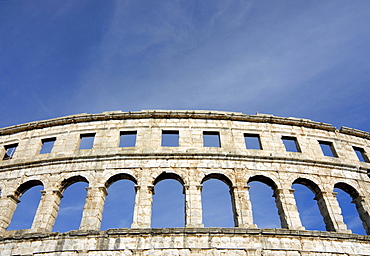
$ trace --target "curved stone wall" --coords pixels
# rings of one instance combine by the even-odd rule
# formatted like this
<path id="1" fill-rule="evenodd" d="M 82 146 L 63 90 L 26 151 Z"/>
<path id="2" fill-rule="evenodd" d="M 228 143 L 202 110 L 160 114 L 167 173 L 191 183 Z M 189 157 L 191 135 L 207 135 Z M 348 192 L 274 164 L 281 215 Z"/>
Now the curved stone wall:
<path id="1" fill-rule="evenodd" d="M 269 115 L 245 115 L 240 113 L 211 111 L 141 111 L 137 112 L 107 112 L 100 114 L 83 114 L 18 125 L 0 129 L 0 203 L 0 255 L 370 255 L 370 239 L 366 236 L 352 234 L 345 224 L 333 188 L 340 188 L 351 195 L 367 233 L 370 233 L 370 181 L 367 173 L 370 168 L 367 157 L 370 153 L 370 133 L 343 127 L 339 130 L 328 124 L 303 119 L 274 117 Z M 185 228 L 151 229 L 152 196 L 154 184 L 168 178 L 177 180 L 183 185 L 185 197 Z M 233 205 L 235 228 L 204 228 L 202 222 L 201 183 L 211 178 L 221 179 L 230 187 Z M 130 229 L 114 229 L 99 231 L 108 187 L 119 179 L 130 179 L 135 183 L 136 195 L 133 222 Z M 79 181 L 85 181 L 89 184 L 80 229 L 64 233 L 52 232 L 63 192 L 70 185 Z M 258 229 L 253 223 L 252 211 L 247 184 L 252 181 L 260 181 L 272 187 L 281 222 L 281 229 Z M 327 231 L 307 231 L 302 225 L 293 194 L 292 184 L 302 184 L 314 191 Z M 43 185 L 44 189 L 31 229 L 15 231 L 7 231 L 21 194 L 36 185 Z M 178 145 L 167 146 L 162 144 L 162 137 L 171 134 L 178 138 Z M 126 135 L 135 140 L 135 144 L 119 145 Z M 92 148 L 82 149 L 86 138 L 94 139 Z M 257 149 L 251 149 L 246 143 L 250 138 L 257 142 Z M 42 146 L 49 143 L 53 147 L 45 150 Z M 216 139 L 208 146 L 207 138 Z"/>

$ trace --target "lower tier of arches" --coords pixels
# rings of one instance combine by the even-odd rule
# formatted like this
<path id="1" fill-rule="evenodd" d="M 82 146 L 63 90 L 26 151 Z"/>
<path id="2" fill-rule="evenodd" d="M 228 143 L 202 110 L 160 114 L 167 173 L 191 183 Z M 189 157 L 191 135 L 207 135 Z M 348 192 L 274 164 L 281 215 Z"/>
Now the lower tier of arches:
<path id="1" fill-rule="evenodd" d="M 370 238 L 366 236 L 351 234 L 315 231 L 274 229 L 213 228 L 168 228 L 164 229 L 110 229 L 106 231 L 72 231 L 65 233 L 52 232 L 30 233 L 24 230 L 5 232 L 0 238 L 0 256 L 17 255 L 32 255 L 36 256 L 47 255 L 75 256 L 80 255 L 247 255 L 326 255 L 370 255 Z"/>
<path id="2" fill-rule="evenodd" d="M 184 183 L 178 175 L 174 173 L 162 172 L 154 182 L 144 185 L 136 185 L 135 179 L 130 180 L 132 189 L 136 191 L 136 195 L 132 194 L 133 207 L 132 211 L 133 216 L 129 222 L 132 228 L 152 228 L 151 222 L 155 186 L 165 180 L 180 180 L 179 189 L 179 194 L 184 193 L 181 201 L 185 203 L 178 202 L 180 207 L 184 206 L 185 223 L 173 227 L 204 227 L 202 191 L 203 181 L 217 180 L 229 188 L 232 209 L 235 227 L 244 228 L 255 228 L 252 206 L 249 194 L 249 186 L 233 186 L 232 182 L 224 175 L 213 173 L 206 175 L 201 184 L 184 185 Z M 34 219 L 31 227 L 32 231 L 68 231 L 73 229 L 92 230 L 100 230 L 107 195 L 107 191 L 112 183 L 129 179 L 129 175 L 123 173 L 112 176 L 112 182 L 105 186 L 93 187 L 88 184 L 86 179 L 81 176 L 74 176 L 60 183 L 69 185 L 62 188 L 73 186 L 78 182 L 86 184 L 79 189 L 83 192 L 76 214 L 82 213 L 82 218 L 71 218 L 72 214 L 64 215 L 66 208 L 70 213 L 76 209 L 75 205 L 59 209 L 59 205 L 63 196 L 63 190 L 42 190 L 42 195 L 38 207 L 34 209 Z M 257 182 L 265 185 L 273 193 L 271 199 L 275 197 L 276 214 L 271 214 L 274 210 L 261 203 L 262 208 L 259 212 L 266 211 L 270 214 L 264 217 L 268 219 L 274 216 L 280 218 L 280 225 L 275 227 L 296 230 L 304 229 L 295 204 L 297 199 L 293 194 L 294 189 L 288 188 L 279 188 L 274 181 L 264 175 L 255 175 L 250 178 L 248 184 Z M 321 191 L 317 185 L 308 179 L 300 178 L 294 181 L 292 185 L 299 185 L 307 187 L 312 193 L 313 200 L 317 201 L 318 209 L 321 213 L 327 231 L 336 231 L 342 233 L 350 233 L 345 224 L 334 191 Z M 15 193 L 1 197 L 0 202 L 3 207 L 0 216 L 1 223 L 0 227 L 4 227 L 4 232 L 14 213 L 20 212 L 21 208 L 17 209 L 19 195 L 30 188 L 43 187 L 41 181 L 31 180 L 19 186 Z M 369 228 L 368 205 L 354 188 L 344 182 L 334 184 L 334 188 L 341 189 L 351 197 L 357 208 L 357 213 L 362 220 L 366 231 L 369 235 Z M 67 221 L 70 225 L 71 220 L 75 220 L 75 225 L 68 229 L 61 229 L 55 226 L 66 226 Z M 221 198 L 219 194 L 214 205 L 219 208 Z M 24 229 L 29 227 L 18 227 L 14 225 L 7 230 L 18 229 Z M 75 189 L 72 194 L 73 201 L 78 201 Z M 22 220 L 25 215 L 30 211 L 22 209 Z M 216 224 L 206 225 L 212 227 L 226 227 Z M 57 214 L 64 218 L 60 218 L 54 226 Z M 123 228 L 113 224 L 110 228 Z M 261 228 L 271 228 L 271 226 L 257 226 Z M 168 222 L 168 218 L 162 218 L 164 222 Z M 312 219 L 317 223 L 320 218 Z M 173 189 L 171 189 L 167 194 L 173 193 Z M 174 216 L 182 215 L 181 211 Z M 172 227 L 165 225 L 156 227 Z M 213 208 L 212 214 L 217 210 Z M 116 203 L 113 208 L 118 208 Z M 224 215 L 219 214 L 218 218 Z M 227 205 L 223 203 L 223 208 Z"/>
<path id="3" fill-rule="evenodd" d="M 285 161 L 278 159 L 270 159 L 263 162 L 256 162 L 249 159 L 224 159 L 219 157 L 215 159 L 157 159 L 150 155 L 145 159 L 103 159 L 81 162 L 86 159 L 74 159 L 63 164 L 51 163 L 40 166 L 21 166 L 16 170 L 1 170 L 0 175 L 0 232 L 6 231 L 13 219 L 13 213 L 19 209 L 18 203 L 23 200 L 22 195 L 37 186 L 44 186 L 41 195 L 31 227 L 31 232 L 40 232 L 61 231 L 53 228 L 57 217 L 61 215 L 62 210 L 60 206 L 67 190 L 78 183 L 85 183 L 84 196 L 80 212 L 82 214 L 79 226 L 68 229 L 95 230 L 100 230 L 106 200 L 110 186 L 119 181 L 128 180 L 135 194 L 131 226 L 133 228 L 152 228 L 152 221 L 155 192 L 158 184 L 165 180 L 173 180 L 182 186 L 185 221 L 184 226 L 188 228 L 199 228 L 204 227 L 202 198 L 203 184 L 213 179 L 221 181 L 229 188 L 234 222 L 234 226 L 240 228 L 254 228 L 255 224 L 249 191 L 249 183 L 264 183 L 272 193 L 280 222 L 280 227 L 292 230 L 304 230 L 296 204 L 293 186 L 300 185 L 305 186 L 313 193 L 310 200 L 315 200 L 327 231 L 335 231 L 339 233 L 350 233 L 344 222 L 334 189 L 341 189 L 351 197 L 367 233 L 370 234 L 370 211 L 369 182 L 365 171 L 346 167 L 321 163 L 313 166 L 309 162 L 305 165 L 297 160 Z M 107 228 L 122 228 L 118 225 Z M 15 229 L 24 229 L 28 227 L 21 227 Z M 257 226 L 262 229 L 267 226 Z"/>

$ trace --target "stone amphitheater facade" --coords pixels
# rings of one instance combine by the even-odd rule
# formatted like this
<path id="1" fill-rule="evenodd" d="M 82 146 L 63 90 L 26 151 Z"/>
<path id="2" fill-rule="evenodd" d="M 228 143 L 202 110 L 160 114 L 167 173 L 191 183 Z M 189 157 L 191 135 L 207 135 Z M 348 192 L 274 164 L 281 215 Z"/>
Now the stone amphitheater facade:
<path id="1" fill-rule="evenodd" d="M 151 110 L 136 112 L 106 112 L 99 114 L 82 114 L 17 125 L 0 129 L 0 201 L 0 255 L 58 255 L 62 256 L 83 255 L 370 255 L 370 237 L 362 235 L 353 234 L 344 223 L 334 189 L 339 188 L 351 195 L 367 233 L 370 234 L 370 180 L 368 176 L 370 166 L 366 155 L 370 155 L 370 133 L 344 127 L 339 130 L 329 124 L 294 118 L 284 118 L 267 115 L 246 115 L 241 113 L 214 111 L 173 111 Z M 185 228 L 151 228 L 153 186 L 163 179 L 176 179 L 183 185 L 185 197 Z M 202 183 L 211 178 L 220 179 L 229 186 L 232 200 L 235 228 L 205 228 L 202 222 L 202 210 L 201 193 Z M 135 183 L 135 204 L 131 228 L 100 230 L 107 189 L 113 182 L 127 178 Z M 79 229 L 63 233 L 52 232 L 64 190 L 70 185 L 82 180 L 88 183 L 86 200 Z M 261 181 L 273 189 L 282 227 L 278 229 L 260 229 L 254 224 L 248 186 L 250 181 Z M 308 231 L 302 225 L 292 189 L 292 184 L 302 184 L 314 191 L 327 231 Z M 35 185 L 43 185 L 44 189 L 31 228 L 25 230 L 7 231 L 20 196 Z M 178 145 L 171 147 L 162 146 L 161 137 L 168 133 L 178 135 Z M 136 145 L 129 147 L 120 147 L 120 138 L 128 134 L 136 135 Z M 95 137 L 92 149 L 79 149 L 80 141 L 85 137 Z M 204 146 L 204 138 L 208 135 L 217 136 L 220 144 L 216 146 Z M 260 149 L 249 149 L 245 142 L 246 137 L 258 138 Z M 54 145 L 50 153 L 40 154 L 43 143 L 53 141 Z M 284 145 L 284 139 L 296 144 L 296 152 L 289 152 Z M 326 156 L 321 149 L 324 144 L 332 150 L 332 156 Z M 365 157 L 360 161 L 355 151 Z"/>

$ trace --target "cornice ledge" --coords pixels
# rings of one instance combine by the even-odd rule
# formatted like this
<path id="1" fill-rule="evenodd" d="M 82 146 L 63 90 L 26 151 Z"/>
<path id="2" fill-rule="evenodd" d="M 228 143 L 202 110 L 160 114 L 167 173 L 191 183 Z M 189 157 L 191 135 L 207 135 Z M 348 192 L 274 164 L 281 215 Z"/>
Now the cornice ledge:
<path id="1" fill-rule="evenodd" d="M 188 228 L 185 227 L 181 228 L 155 228 L 131 229 L 127 228 L 117 229 L 109 229 L 104 231 L 86 230 L 75 230 L 63 233 L 55 232 L 30 232 L 30 230 L 25 230 L 14 232 L 5 231 L 4 233 L 0 234 L 0 241 L 8 240 L 23 240 L 46 239 L 63 239 L 79 237 L 88 237 L 131 236 L 153 235 L 156 236 L 161 235 L 176 234 L 191 235 L 195 233 L 199 235 L 239 235 L 244 236 L 248 235 L 253 236 L 293 236 L 319 238 L 329 238 L 360 241 L 370 242 L 370 236 L 354 234 L 342 233 L 325 231 L 293 230 L 279 228 L 275 229 L 262 229 L 254 228 L 250 229 L 246 228 Z"/>
<path id="2" fill-rule="evenodd" d="M 198 154 L 190 153 L 140 153 L 120 154 L 114 153 L 116 154 L 100 155 L 74 156 L 40 160 L 36 160 L 12 163 L 6 165 L 0 166 L 0 172 L 4 171 L 21 169 L 63 164 L 88 162 L 95 161 L 127 160 L 128 159 L 134 160 L 149 159 L 153 158 L 158 159 L 184 159 L 199 160 L 204 159 L 238 161 L 252 161 L 271 162 L 292 164 L 309 166 L 337 168 L 360 172 L 367 173 L 367 169 L 365 169 L 353 164 L 348 164 L 341 162 L 332 162 L 308 159 L 274 156 L 258 156 L 234 154 L 228 154 L 222 153 L 218 154 L 214 153 L 196 153 Z"/>
<path id="3" fill-rule="evenodd" d="M 368 132 L 363 131 L 355 129 L 342 126 L 340 130 L 340 133 L 351 135 L 358 137 L 367 138 L 365 139 L 370 139 L 370 133 Z"/>
<path id="4" fill-rule="evenodd" d="M 88 113 L 67 116 L 46 120 L 36 121 L 12 126 L 3 128 L 0 128 L 0 135 L 7 135 L 30 130 L 75 123 L 98 121 L 134 119 L 142 119 L 149 118 L 162 119 L 167 119 L 171 118 L 176 119 L 187 119 L 185 118 L 200 119 L 229 120 L 234 121 L 270 123 L 288 125 L 299 126 L 330 131 L 338 131 L 335 127 L 326 123 L 312 121 L 308 119 L 295 118 L 291 117 L 278 117 L 271 115 L 258 114 L 256 115 L 248 115 L 237 112 L 209 111 L 203 110 L 145 110 L 137 112 L 125 112 L 119 111 L 105 112 L 98 114 L 86 114 Z"/>

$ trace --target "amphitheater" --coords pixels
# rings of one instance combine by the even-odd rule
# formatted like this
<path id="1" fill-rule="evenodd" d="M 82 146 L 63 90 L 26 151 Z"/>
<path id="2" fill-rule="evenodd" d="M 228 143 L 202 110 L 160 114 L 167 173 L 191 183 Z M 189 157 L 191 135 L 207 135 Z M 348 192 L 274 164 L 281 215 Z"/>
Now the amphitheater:
<path id="1" fill-rule="evenodd" d="M 307 255 L 370 255 L 370 236 L 353 234 L 344 222 L 334 188 L 339 188 L 351 196 L 367 233 L 370 234 L 370 181 L 369 177 L 370 133 L 344 127 L 339 130 L 331 125 L 300 118 L 285 118 L 259 114 L 250 115 L 234 112 L 208 111 L 178 111 L 149 110 L 136 112 L 106 112 L 99 114 L 82 114 L 0 128 L 0 255 L 58 255 L 62 256 L 87 255 Z M 185 228 L 151 228 L 153 188 L 160 180 L 175 179 L 182 184 L 185 197 Z M 131 228 L 100 230 L 103 211 L 108 187 L 120 179 L 129 179 L 135 183 L 135 203 Z M 226 183 L 230 188 L 235 228 L 204 227 L 202 213 L 202 183 L 210 179 L 218 179 Z M 63 233 L 52 231 L 63 195 L 67 187 L 79 181 L 88 182 L 87 194 L 79 229 Z M 260 229 L 254 224 L 248 182 L 260 181 L 272 188 L 282 228 L 272 229 Z M 313 192 L 326 226 L 326 231 L 307 230 L 302 224 L 292 189 L 292 184 L 302 184 Z M 35 185 L 43 185 L 42 195 L 30 229 L 16 230 L 7 230 L 22 195 Z M 174 135 L 179 143 L 166 147 L 162 143 L 162 137 L 169 134 Z M 93 139 L 93 147 L 81 149 L 81 143 L 87 138 Z M 133 145 L 121 145 L 121 140 L 128 137 L 136 139 Z M 53 146 L 49 152 L 41 152 L 44 145 L 51 142 Z M 249 140 L 257 142 L 257 147 L 248 147 Z M 211 146 L 206 143 L 211 138 L 218 142 Z M 293 150 L 286 147 L 293 144 Z"/>

